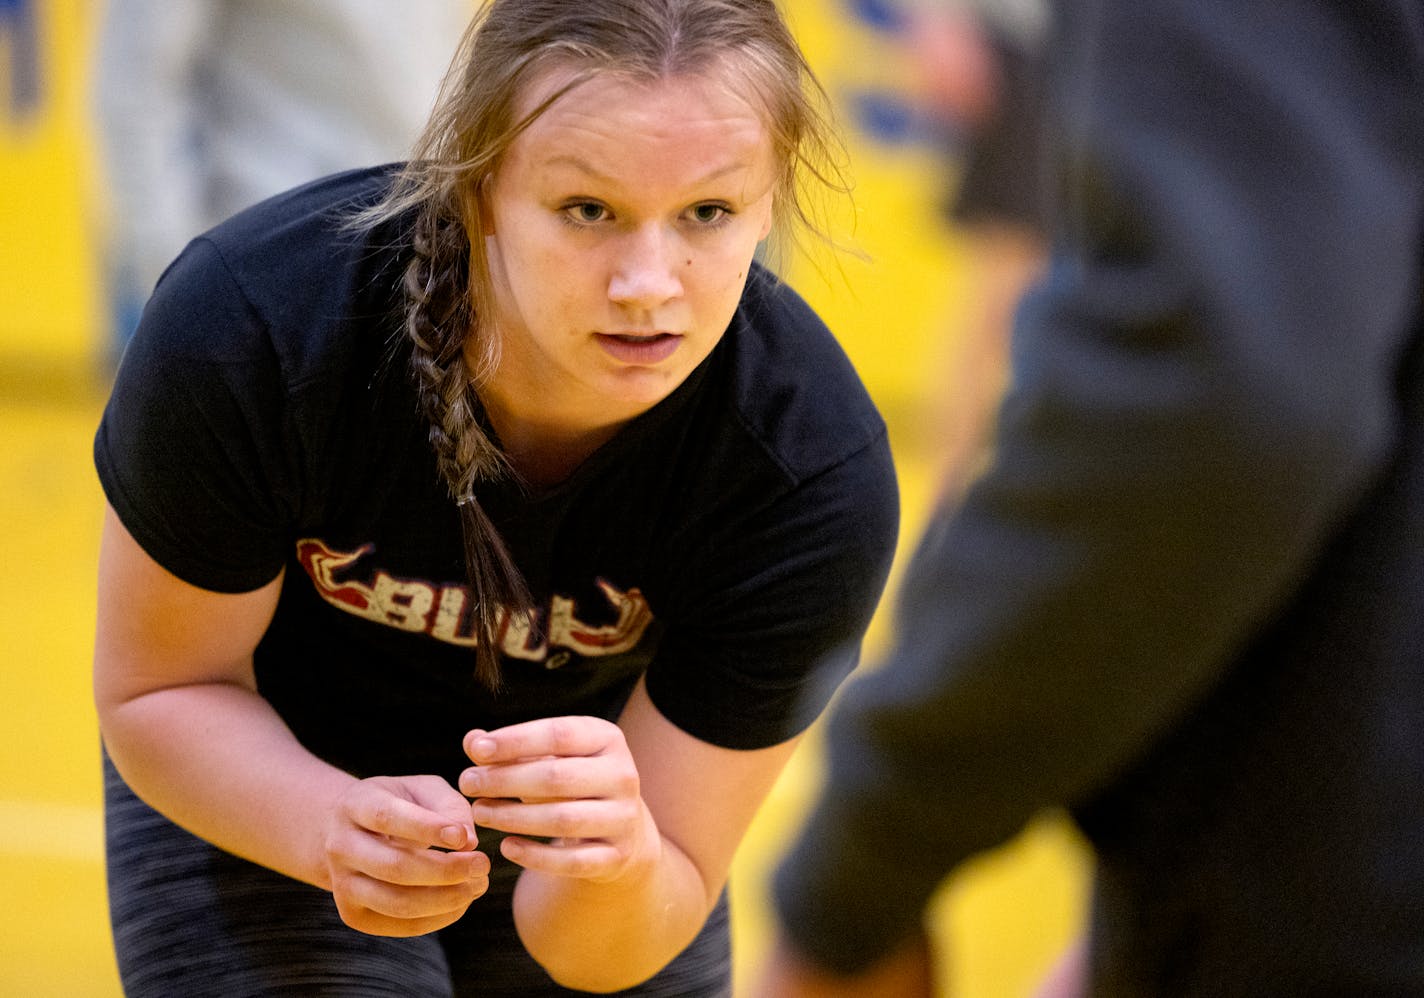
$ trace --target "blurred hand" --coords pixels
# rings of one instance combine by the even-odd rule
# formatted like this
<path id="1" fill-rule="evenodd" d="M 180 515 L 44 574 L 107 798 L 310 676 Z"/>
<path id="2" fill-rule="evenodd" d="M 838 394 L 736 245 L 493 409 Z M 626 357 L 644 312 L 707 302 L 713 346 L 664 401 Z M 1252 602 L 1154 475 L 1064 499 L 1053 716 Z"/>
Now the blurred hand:
<path id="1" fill-rule="evenodd" d="M 488 887 L 489 858 L 474 850 L 478 840 L 466 800 L 443 780 L 433 776 L 374 777 L 354 783 L 329 818 L 324 833 L 324 846 L 333 896 L 345 924 L 372 935 L 409 936 L 425 934 L 455 922 Z"/>
<path id="2" fill-rule="evenodd" d="M 863 972 L 849 977 L 835 975 L 810 964 L 783 939 L 777 940 L 761 975 L 754 986 L 751 998 L 932 998 L 935 994 L 935 974 L 932 947 L 927 936 L 920 934 Z"/>
<path id="3" fill-rule="evenodd" d="M 916 9 L 907 27 L 905 43 L 925 99 L 932 110 L 960 127 L 976 127 L 991 117 L 998 101 L 1001 84 L 998 57 L 979 24 L 969 13 L 931 6 Z"/>
<path id="4" fill-rule="evenodd" d="M 652 869 L 662 845 L 654 819 L 641 797 L 639 773 L 619 726 L 594 717 L 551 717 L 489 731 L 471 731 L 464 740 L 465 752 L 476 765 L 460 775 L 459 790 L 473 799 L 472 814 L 476 824 L 511 834 L 500 843 L 503 855 L 520 866 L 556 876 L 610 883 L 637 869 Z"/>
<path id="5" fill-rule="evenodd" d="M 1086 941 L 1080 938 L 1060 956 L 1034 994 L 1034 998 L 1083 998 L 1088 992 L 1088 981 Z"/>

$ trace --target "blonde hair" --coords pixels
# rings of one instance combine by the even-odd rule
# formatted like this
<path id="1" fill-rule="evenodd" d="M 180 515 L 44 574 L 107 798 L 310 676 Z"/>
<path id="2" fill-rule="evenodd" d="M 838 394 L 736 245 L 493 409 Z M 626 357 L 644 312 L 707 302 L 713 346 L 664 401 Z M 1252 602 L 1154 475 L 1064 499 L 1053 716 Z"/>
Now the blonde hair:
<path id="1" fill-rule="evenodd" d="M 531 598 L 503 542 L 474 497 L 475 484 L 509 472 L 504 457 L 481 425 L 477 389 L 498 366 L 498 341 L 488 323 L 493 295 L 483 239 L 469 236 L 485 231 L 484 194 L 507 149 L 520 133 L 562 95 L 596 73 L 616 73 L 647 81 L 712 72 L 733 73 L 762 113 L 781 168 L 773 198 L 777 236 L 794 241 L 801 230 L 822 233 L 816 193 L 847 190 L 825 94 L 773 0 L 485 0 L 467 30 L 426 127 L 386 196 L 354 220 L 363 227 L 413 214 L 412 258 L 404 274 L 405 328 L 412 345 L 411 368 L 441 475 L 461 511 L 467 569 L 477 602 L 477 677 L 493 688 L 499 681 L 497 640 L 505 614 L 531 613 Z M 521 119 L 515 110 L 529 85 L 554 65 L 574 70 L 571 80 Z"/>

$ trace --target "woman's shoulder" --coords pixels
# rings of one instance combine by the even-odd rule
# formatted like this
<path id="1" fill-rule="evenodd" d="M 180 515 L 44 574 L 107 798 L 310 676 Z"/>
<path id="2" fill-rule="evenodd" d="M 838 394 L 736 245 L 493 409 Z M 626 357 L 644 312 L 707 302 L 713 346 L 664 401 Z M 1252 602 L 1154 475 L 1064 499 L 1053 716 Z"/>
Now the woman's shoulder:
<path id="1" fill-rule="evenodd" d="M 813 475 L 885 440 L 885 423 L 846 353 L 824 321 L 790 285 L 760 265 L 754 264 L 730 336 L 733 400 L 740 422 L 769 450 L 774 460 L 799 479 Z"/>
<path id="2" fill-rule="evenodd" d="M 203 238 L 213 246 L 232 277 L 260 311 L 271 309 L 274 319 L 281 316 L 281 305 L 309 301 L 318 293 L 351 297 L 367 287 L 373 268 L 389 267 L 403 246 L 398 222 L 371 226 L 354 224 L 357 212 L 374 204 L 390 187 L 393 167 L 386 166 L 349 171 L 320 178 L 251 206 L 209 231 Z"/>
<path id="3" fill-rule="evenodd" d="M 250 207 L 193 240 L 161 277 L 136 335 L 159 340 L 167 351 L 212 361 L 275 360 L 291 380 L 300 382 L 328 364 L 332 356 L 368 339 L 384 341 L 398 300 L 401 242 L 394 227 L 356 228 L 351 222 L 357 209 L 372 204 L 390 184 L 389 167 L 346 172 L 317 180 Z"/>
<path id="4" fill-rule="evenodd" d="M 340 172 L 315 179 L 251 205 L 203 234 L 225 253 L 254 267 L 273 254 L 288 259 L 333 245 L 357 244 L 371 235 L 365 228 L 351 224 L 355 213 L 374 204 L 389 189 L 400 164 L 387 164 Z"/>

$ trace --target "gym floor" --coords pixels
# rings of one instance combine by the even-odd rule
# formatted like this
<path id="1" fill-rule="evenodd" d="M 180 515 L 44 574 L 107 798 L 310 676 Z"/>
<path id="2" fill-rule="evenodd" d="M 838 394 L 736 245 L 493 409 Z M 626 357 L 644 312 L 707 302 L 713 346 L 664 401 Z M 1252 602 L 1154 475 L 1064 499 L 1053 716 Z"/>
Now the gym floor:
<path id="1" fill-rule="evenodd" d="M 102 500 L 90 461 L 90 445 L 106 391 L 106 338 L 91 210 L 98 187 L 84 113 L 85 64 L 96 4 L 34 0 L 44 72 L 39 108 L 21 109 L 0 79 L 0 141 L 0 419 L 0 519 L 7 531 L 0 583 L 0 634 L 6 657 L 0 687 L 0 994 L 28 998 L 114 998 L 120 994 L 108 933 L 103 877 L 97 729 L 89 692 L 97 540 Z M 786 274 L 839 334 L 891 424 L 904 503 L 903 555 L 923 524 L 933 490 L 935 389 L 963 334 L 970 277 L 962 243 L 939 224 L 935 206 L 944 164 L 936 151 L 912 143 L 874 142 L 852 132 L 849 148 L 857 181 L 854 216 L 843 226 L 858 254 L 791 261 Z M 1088 860 L 1067 824 L 1048 817 L 1006 847 L 959 872 L 940 891 L 931 922 L 944 957 L 947 997 L 1022 998 L 1080 926 Z M 744 982 L 763 952 L 772 927 L 764 896 L 766 876 L 814 790 L 819 759 L 814 734 L 775 789 L 740 853 L 733 880 L 738 978 Z M 835 5 L 792 0 L 787 6 L 803 43 L 833 95 L 841 84 L 878 85 L 863 77 L 871 38 Z M 884 612 L 867 641 L 870 660 L 885 643 Z M 7 69 L 5 37 L 0 38 L 0 72 Z"/>

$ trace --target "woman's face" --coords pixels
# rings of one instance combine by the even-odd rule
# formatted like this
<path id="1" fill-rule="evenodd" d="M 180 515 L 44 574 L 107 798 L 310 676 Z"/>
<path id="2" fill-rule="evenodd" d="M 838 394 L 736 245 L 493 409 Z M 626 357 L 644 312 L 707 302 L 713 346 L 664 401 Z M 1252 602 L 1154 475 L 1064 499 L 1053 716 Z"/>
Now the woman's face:
<path id="1" fill-rule="evenodd" d="M 506 416 L 573 430 L 612 426 L 638 415 L 671 393 L 717 344 L 738 305 L 756 245 L 770 231 L 777 162 L 762 116 L 730 86 L 730 74 L 716 73 L 639 83 L 614 74 L 597 74 L 561 97 L 513 142 L 488 188 L 486 240 L 502 360 L 485 392 Z M 554 68 L 531 84 L 516 112 L 527 113 L 572 75 Z"/>

